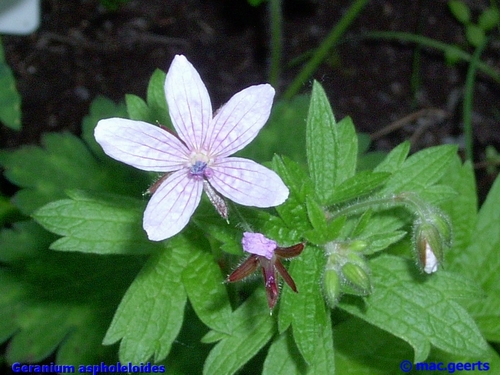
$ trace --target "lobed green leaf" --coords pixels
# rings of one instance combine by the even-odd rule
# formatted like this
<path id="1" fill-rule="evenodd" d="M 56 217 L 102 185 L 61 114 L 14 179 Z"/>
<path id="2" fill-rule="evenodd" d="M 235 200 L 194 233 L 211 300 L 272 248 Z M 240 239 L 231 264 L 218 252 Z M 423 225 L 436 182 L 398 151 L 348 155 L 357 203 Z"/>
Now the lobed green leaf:
<path id="1" fill-rule="evenodd" d="M 207 357 L 203 371 L 203 374 L 233 374 L 239 369 L 261 349 L 271 338 L 275 330 L 275 325 L 267 306 L 265 292 L 259 288 L 232 314 L 230 322 L 232 331 L 230 336 L 226 336 L 222 337 L 221 341 L 214 346 Z"/>
<path id="2" fill-rule="evenodd" d="M 119 306 L 103 341 L 103 345 L 109 345 L 121 340 L 120 345 L 119 356 L 121 361 L 134 363 L 147 362 L 152 357 L 155 362 L 165 359 L 169 352 L 173 342 L 181 329 L 187 297 L 182 281 L 181 275 L 194 251 L 198 245 L 184 235 L 178 235 L 170 240 L 164 250 L 152 255 L 127 291 Z"/>
<path id="3" fill-rule="evenodd" d="M 471 301 L 468 305 L 469 310 L 476 320 L 479 326 L 488 339 L 498 341 L 500 337 L 500 276 L 498 272 L 500 265 L 499 251 L 500 247 L 500 230 L 499 226 L 500 218 L 500 178 L 497 178 L 492 187 L 479 213 L 475 227 L 471 235 L 469 247 L 453 255 L 453 267 L 479 283 L 487 295 L 485 300 L 478 304 Z M 470 206 L 476 202 L 469 202 Z"/>
<path id="4" fill-rule="evenodd" d="M 276 207 L 276 209 L 283 220 L 289 227 L 301 231 L 311 229 L 305 202 L 308 195 L 314 196 L 313 187 L 311 181 L 298 164 L 285 157 L 281 158 L 276 156 L 273 160 L 273 168 L 280 176 L 289 189 L 290 194 L 287 200 L 281 205 Z"/>
<path id="5" fill-rule="evenodd" d="M 320 84 L 315 80 L 313 87 L 306 127 L 306 148 L 309 170 L 320 204 L 330 204 L 335 187 L 354 175 L 357 161 L 357 138 L 351 118 L 345 118 L 340 123 L 336 123 L 326 94 Z"/>
<path id="6" fill-rule="evenodd" d="M 410 191 L 416 193 L 425 198 L 427 190 L 441 179 L 448 168 L 456 152 L 456 146 L 452 145 L 444 145 L 427 148 L 413 155 L 406 159 L 399 169 L 395 170 L 387 182 L 381 192 L 382 194 L 387 193 L 397 193 Z M 379 171 L 384 168 L 380 168 L 376 171 Z"/>
<path id="7" fill-rule="evenodd" d="M 409 153 L 411 144 L 407 140 L 397 146 L 388 154 L 386 156 L 382 162 L 374 168 L 374 172 L 384 172 L 393 173 L 400 169 L 405 161 Z"/>
<path id="8" fill-rule="evenodd" d="M 57 349 L 57 362 L 67 364 L 97 363 L 102 361 L 115 360 L 116 348 L 102 346 L 101 341 L 122 293 L 134 277 L 142 261 L 139 257 L 132 259 L 128 257 L 97 257 L 90 255 L 52 252 L 33 242 L 25 241 L 25 245 L 33 248 L 24 251 L 24 258 L 10 258 L 8 267 L 0 268 L 0 317 L 0 342 L 11 338 L 5 358 L 10 362 L 30 363 L 42 361 Z M 33 231 L 34 226 L 24 226 L 16 229 L 23 232 Z M 8 233 L 21 239 L 32 236 L 31 234 Z M 47 239 L 40 237 L 41 243 Z M 0 252 L 5 248 L 1 245 Z"/>
<path id="9" fill-rule="evenodd" d="M 118 194 L 139 195 L 148 185 L 149 178 L 146 173 L 138 172 L 129 167 L 124 167 L 119 163 L 113 161 L 109 164 L 102 165 L 91 153 L 82 140 L 68 133 L 47 133 L 42 138 L 42 148 L 37 146 L 25 146 L 12 152 L 0 152 L 0 163 L 5 169 L 5 176 L 13 183 L 23 188 L 15 194 L 13 201 L 22 213 L 29 215 L 38 208 L 50 202 L 60 199 L 66 198 L 65 190 L 75 189 L 110 192 Z"/>
<path id="10" fill-rule="evenodd" d="M 451 223 L 453 238 L 452 248 L 445 254 L 446 263 L 448 269 L 457 271 L 462 274 L 465 271 L 462 266 L 460 261 L 460 257 L 465 255 L 465 250 L 469 246 L 477 219 L 478 202 L 474 172 L 473 168 L 470 162 L 462 163 L 458 155 L 455 155 L 448 169 L 440 182 L 444 183 L 452 189 L 460 193 L 451 200 L 441 203 L 440 206 L 450 219 Z"/>
<path id="11" fill-rule="evenodd" d="M 63 237 L 53 243 L 50 249 L 64 251 L 73 251 L 102 254 L 146 254 L 159 248 L 158 243 L 149 241 L 142 227 L 142 217 L 144 209 L 143 201 L 117 195 L 91 193 L 79 191 L 69 191 L 70 198 L 49 203 L 35 212 L 33 216 L 37 222 L 46 229 Z"/>
<path id="12" fill-rule="evenodd" d="M 347 179 L 339 185 L 336 188 L 333 195 L 327 204 L 339 204 L 339 203 L 359 198 L 372 192 L 383 185 L 390 177 L 390 173 L 380 172 L 362 171 Z"/>
<path id="13" fill-rule="evenodd" d="M 22 261 L 36 256 L 38 252 L 46 250 L 52 242 L 58 238 L 45 230 L 33 220 L 28 220 L 14 223 L 11 228 L 3 228 L 0 232 L 0 262 L 10 263 L 17 261 Z"/>
<path id="14" fill-rule="evenodd" d="M 310 364 L 315 363 L 316 352 L 321 349 L 318 346 L 318 339 L 328 323 L 326 306 L 320 288 L 319 281 L 324 267 L 325 261 L 323 252 L 320 248 L 311 245 L 307 245 L 300 256 L 292 260 L 288 271 L 295 281 L 297 287 L 298 293 L 294 293 L 290 288 L 284 287 L 282 291 L 278 320 L 279 333 L 283 333 L 291 324 L 293 329 L 293 335 L 298 348 L 307 363 Z"/>
<path id="15" fill-rule="evenodd" d="M 467 354 L 473 356 L 482 356 L 487 349 L 487 345 L 479 330 L 471 317 L 454 299 L 462 297 L 461 290 L 471 289 L 470 283 L 451 274 L 442 271 L 437 275 L 430 277 L 411 272 L 406 261 L 399 257 L 383 255 L 370 262 L 373 274 L 374 292 L 368 297 L 363 300 L 347 297 L 341 300 L 340 307 L 354 315 L 397 336 L 408 342 L 415 350 L 414 362 L 422 362 L 429 356 L 431 344 L 440 349 L 455 354 Z"/>
<path id="16" fill-rule="evenodd" d="M 337 373 L 351 375 L 386 375 L 391 374 L 396 375 L 401 373 L 400 365 L 401 361 L 412 357 L 412 349 L 407 343 L 391 334 L 356 317 L 352 317 L 335 326 L 333 332 L 335 344 L 335 358 Z"/>
<path id="17" fill-rule="evenodd" d="M 229 334 L 231 333 L 230 325 L 231 309 L 226 289 L 223 283 L 224 279 L 221 273 L 220 268 L 214 260 L 213 255 L 205 251 L 198 251 L 195 255 L 190 258 L 189 262 L 182 273 L 182 280 L 183 284 L 192 306 L 200 320 L 211 329 Z M 208 242 L 203 246 L 208 248 Z"/>
<path id="18" fill-rule="evenodd" d="M 277 336 L 276 336 L 268 351 L 263 367 L 262 375 L 270 375 L 281 374 L 294 375 L 307 374 L 307 366 L 303 359 L 294 342 L 290 330 L 288 330 Z"/>
<path id="19" fill-rule="evenodd" d="M 331 193 L 334 189 L 336 184 L 337 167 L 338 165 L 335 156 L 337 156 L 336 149 L 336 143 L 337 133 L 336 122 L 326 94 L 320 83 L 314 80 L 309 110 L 306 125 L 306 148 L 309 171 L 311 178 L 314 183 L 316 193 L 321 203 L 326 202 Z"/>

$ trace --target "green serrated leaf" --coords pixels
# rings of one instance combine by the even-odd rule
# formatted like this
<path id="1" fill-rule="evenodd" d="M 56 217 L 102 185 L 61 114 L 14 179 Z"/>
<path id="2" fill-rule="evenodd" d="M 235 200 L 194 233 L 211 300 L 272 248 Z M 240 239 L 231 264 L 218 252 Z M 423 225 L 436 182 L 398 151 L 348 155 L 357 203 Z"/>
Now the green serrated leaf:
<path id="1" fill-rule="evenodd" d="M 470 243 L 472 234 L 477 220 L 477 214 L 478 200 L 474 172 L 473 168 L 470 162 L 463 164 L 457 154 L 453 159 L 448 170 L 443 177 L 441 182 L 446 184 L 455 191 L 460 192 L 453 199 L 442 203 L 440 206 L 446 213 L 451 221 L 451 226 L 453 230 L 453 245 L 451 250 L 445 255 L 447 262 L 447 266 L 451 270 L 456 270 L 462 272 L 459 262 L 455 262 L 456 256 L 464 252 L 467 247 Z"/>
<path id="2" fill-rule="evenodd" d="M 500 259 L 497 252 L 500 247 L 500 229 L 498 225 L 500 218 L 500 212 L 498 208 L 500 204 L 500 178 L 497 177 L 480 211 L 470 239 L 470 245 L 464 250 L 453 254 L 453 267 L 472 279 L 478 282 L 487 295 L 486 299 L 479 304 L 468 303 L 468 309 L 477 320 L 479 326 L 488 339 L 497 341 L 500 336 L 500 313 L 498 308 L 500 304 L 500 277 L 498 271 L 500 267 Z"/>
<path id="3" fill-rule="evenodd" d="M 325 212 L 312 197 L 308 196 L 306 199 L 306 204 L 308 216 L 311 223 L 313 227 L 317 230 L 322 232 L 326 232 L 327 228 L 327 224 L 325 214 Z"/>
<path id="4" fill-rule="evenodd" d="M 357 238 L 366 242 L 368 246 L 362 253 L 366 255 L 371 254 L 387 249 L 391 245 L 399 241 L 404 238 L 407 233 L 406 231 L 397 230 L 392 232 L 385 232 L 369 235 L 361 235 Z"/>
<path id="5" fill-rule="evenodd" d="M 100 178 L 95 178 L 98 173 L 99 166 L 81 140 L 74 136 L 67 133 L 63 134 L 52 133 L 43 135 L 42 142 L 44 149 L 34 146 L 25 146 L 11 153 L 3 154 L 1 161 L 5 168 L 5 176 L 16 185 L 27 188 L 18 192 L 13 199 L 25 214 L 30 214 L 37 208 L 53 200 L 64 197 L 64 188 L 82 188 L 97 189 Z"/>
<path id="6" fill-rule="evenodd" d="M 374 170 L 374 172 L 384 172 L 393 173 L 401 168 L 407 157 L 410 150 L 411 143 L 407 141 L 400 144 L 394 148 Z"/>
<path id="7" fill-rule="evenodd" d="M 470 14 L 470 10 L 466 3 L 464 1 L 460 0 L 449 0 L 448 3 L 449 8 L 451 12 L 456 19 L 463 24 L 466 24 L 470 22 L 471 15 Z"/>
<path id="8" fill-rule="evenodd" d="M 213 255 L 201 249 L 195 255 L 190 258 L 189 263 L 182 273 L 182 279 L 187 294 L 195 312 L 200 320 L 211 329 L 229 334 L 231 333 L 230 324 L 231 308 L 226 289 L 223 283 L 224 279 L 221 274 L 220 267 L 215 263 Z M 204 248 L 208 248 L 208 244 L 205 244 Z"/>
<path id="9" fill-rule="evenodd" d="M 386 182 L 390 178 L 390 173 L 380 172 L 362 171 L 347 179 L 339 185 L 336 188 L 331 198 L 328 203 L 330 205 L 339 203 L 361 197 L 370 193 Z"/>
<path id="10" fill-rule="evenodd" d="M 38 208 L 52 201 L 66 197 L 65 191 L 69 189 L 79 189 L 91 191 L 102 191 L 139 196 L 148 184 L 147 173 L 138 173 L 128 166 L 124 173 L 111 168 L 120 163 L 109 164 L 104 168 L 93 156 L 82 140 L 68 133 L 48 133 L 43 136 L 42 141 L 43 148 L 35 146 L 25 146 L 12 152 L 0 152 L 0 163 L 5 167 L 5 176 L 13 183 L 23 188 L 15 194 L 13 201 L 22 212 L 29 215 Z"/>
<path id="11" fill-rule="evenodd" d="M 297 284 L 298 293 L 294 293 L 290 288 L 283 288 L 281 299 L 278 320 L 280 334 L 283 332 L 292 324 L 294 338 L 298 348 L 307 363 L 311 364 L 315 362 L 315 354 L 318 349 L 318 337 L 323 330 L 328 321 L 327 316 L 327 312 L 325 304 L 318 281 L 324 268 L 325 261 L 323 251 L 319 248 L 315 246 L 307 245 L 303 251 L 300 257 L 292 260 L 289 268 L 289 272 Z"/>
<path id="12" fill-rule="evenodd" d="M 0 122 L 9 127 L 15 130 L 21 130 L 21 98 L 17 90 L 14 76 L 11 70 L 5 61 L 3 46 L 0 39 L 0 86 L 3 90 L 0 90 Z"/>
<path id="13" fill-rule="evenodd" d="M 336 173 L 335 183 L 337 186 L 353 176 L 354 176 L 356 170 L 358 150 L 358 139 L 352 119 L 350 117 L 346 117 L 337 123 L 337 136 L 335 140 L 336 147 L 335 151 Z"/>
<path id="14" fill-rule="evenodd" d="M 335 141 L 337 137 L 336 133 L 337 131 L 335 119 L 327 97 L 321 85 L 314 80 L 310 105 L 306 125 L 306 148 L 309 171 L 315 186 L 316 193 L 322 203 L 326 201 L 336 185 L 336 147 Z"/>
<path id="15" fill-rule="evenodd" d="M 412 358 L 412 349 L 407 343 L 385 331 L 360 319 L 352 316 L 351 318 L 335 326 L 334 331 L 336 369 L 338 374 L 357 375 L 397 375 L 401 374 L 400 364 L 402 360 Z"/>
<path id="16" fill-rule="evenodd" d="M 47 249 L 52 242 L 56 240 L 56 236 L 48 232 L 32 220 L 31 220 L 14 223 L 11 228 L 5 228 L 0 231 L 0 262 L 8 263 L 33 257 L 40 251 Z"/>
<path id="17" fill-rule="evenodd" d="M 290 190 L 290 194 L 287 200 L 281 205 L 276 207 L 276 209 L 285 223 L 291 228 L 298 230 L 307 230 L 311 229 L 305 205 L 305 200 L 308 195 L 314 194 L 312 184 L 308 177 L 298 164 L 285 157 L 281 158 L 275 156 L 273 159 L 273 169 L 278 173 Z"/>
<path id="18" fill-rule="evenodd" d="M 40 362 L 58 348 L 57 358 L 65 364 L 97 363 L 114 359 L 115 348 L 105 348 L 100 343 L 121 295 L 136 273 L 141 262 L 139 258 L 113 257 L 104 258 L 87 255 L 59 253 L 40 248 L 38 244 L 32 244 L 37 251 L 25 251 L 32 256 L 10 261 L 9 268 L 0 268 L 0 316 L 0 337 L 2 342 L 12 336 L 6 358 L 10 362 Z"/>
<path id="19" fill-rule="evenodd" d="M 334 375 L 336 372 L 335 358 L 333 336 L 330 314 L 326 314 L 326 323 L 320 331 L 318 337 L 317 335 L 316 353 L 310 366 L 309 374 L 317 374 Z"/>
<path id="20" fill-rule="evenodd" d="M 271 345 L 268 351 L 263 367 L 262 375 L 273 375 L 277 374 L 298 375 L 307 373 L 307 366 L 303 359 L 294 342 L 290 330 L 288 330 L 277 336 Z"/>
<path id="21" fill-rule="evenodd" d="M 425 195 L 430 186 L 434 184 L 441 179 L 449 166 L 456 152 L 456 146 L 452 145 L 445 145 L 427 148 L 411 156 L 404 162 L 400 168 L 393 173 L 382 190 L 382 193 L 394 193 L 411 191 L 420 195 Z"/>
<path id="22" fill-rule="evenodd" d="M 219 341 L 225 338 L 228 338 L 230 335 L 223 333 L 219 331 L 210 331 L 202 337 L 201 342 L 207 344 L 214 343 Z"/>
<path id="23" fill-rule="evenodd" d="M 498 224 L 500 221 L 500 188 L 500 178 L 497 178 L 494 183 L 479 213 L 469 246 L 463 251 L 456 255 L 456 259 L 454 262 L 460 270 L 472 279 L 477 280 L 486 292 L 500 291 L 499 275 L 497 271 L 500 267 L 500 257 L 498 257 L 498 251 L 500 244 L 500 228 Z"/>
<path id="24" fill-rule="evenodd" d="M 63 237 L 54 242 L 50 248 L 54 250 L 106 254 L 146 254 L 159 248 L 159 244 L 148 240 L 142 226 L 142 217 L 144 209 L 143 201 L 117 195 L 91 193 L 79 191 L 71 191 L 67 193 L 72 198 L 52 202 L 37 210 L 33 215 L 36 221 L 46 229 Z"/>
<path id="25" fill-rule="evenodd" d="M 489 293 L 485 299 L 482 299 L 478 302 L 472 301 L 466 305 L 470 314 L 473 316 L 476 323 L 487 340 L 493 342 L 500 342 L 500 299 L 497 294 Z"/>
<path id="26" fill-rule="evenodd" d="M 153 255 L 136 278 L 124 296 L 103 341 L 103 345 L 109 345 L 121 340 L 119 355 L 121 361 L 135 363 L 146 362 L 152 357 L 155 362 L 165 359 L 169 352 L 173 342 L 177 336 L 182 325 L 185 305 L 187 298 L 186 293 L 182 284 L 181 274 L 192 254 L 192 243 L 185 236 L 179 235 L 168 241 L 166 249 Z"/>
<path id="27" fill-rule="evenodd" d="M 233 374 L 240 368 L 262 348 L 271 338 L 275 330 L 275 326 L 274 321 L 269 313 L 265 294 L 263 289 L 259 288 L 232 314 L 230 323 L 232 328 L 232 335 L 224 338 L 214 346 L 207 358 L 203 370 L 203 374 L 218 374 L 223 375 L 228 374 Z"/>
<path id="28" fill-rule="evenodd" d="M 372 209 L 368 209 L 360 216 L 358 221 L 356 222 L 354 227 L 351 232 L 350 237 L 354 238 L 358 237 L 367 229 L 368 225 L 370 222 L 373 214 L 373 210 Z"/>
<path id="29" fill-rule="evenodd" d="M 487 345 L 470 315 L 453 299 L 461 296 L 456 294 L 460 289 L 455 278 L 448 280 L 450 274 L 442 272 L 438 278 L 417 274 L 404 259 L 395 256 L 383 255 L 370 262 L 374 284 L 374 292 L 363 300 L 347 296 L 342 299 L 339 306 L 350 313 L 407 341 L 415 350 L 414 362 L 423 362 L 428 356 L 432 345 L 447 352 L 458 354 L 467 354 L 473 356 L 482 356 L 487 349 Z M 470 284 L 466 282 L 461 282 L 464 289 L 470 288 Z"/>
<path id="30" fill-rule="evenodd" d="M 309 170 L 320 203 L 327 204 L 331 198 L 335 187 L 350 177 L 354 176 L 357 160 L 357 138 L 351 118 L 346 118 L 336 124 L 327 96 L 320 84 L 316 80 L 313 84 L 311 100 L 306 126 L 306 147 Z"/>
<path id="31" fill-rule="evenodd" d="M 165 89 L 164 87 L 165 83 L 166 73 L 158 69 L 156 69 L 151 78 L 148 86 L 147 93 L 147 104 L 151 112 L 151 116 L 153 117 L 153 121 L 165 126 L 172 128 L 172 125 L 167 105 L 165 94 Z"/>

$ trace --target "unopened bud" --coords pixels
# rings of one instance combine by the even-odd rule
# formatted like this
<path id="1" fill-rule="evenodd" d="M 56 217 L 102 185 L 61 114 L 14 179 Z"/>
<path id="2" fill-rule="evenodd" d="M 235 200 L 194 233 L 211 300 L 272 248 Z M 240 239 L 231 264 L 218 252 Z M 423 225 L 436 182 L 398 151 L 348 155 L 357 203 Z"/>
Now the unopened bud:
<path id="1" fill-rule="evenodd" d="M 360 295 L 364 296 L 370 294 L 372 289 L 370 276 L 368 272 L 368 267 L 363 265 L 349 262 L 342 266 L 341 270 L 344 281 L 342 286 L 342 290 L 347 293 L 352 294 Z"/>
<path id="2" fill-rule="evenodd" d="M 336 305 L 341 295 L 341 289 L 340 278 L 337 272 L 334 268 L 329 268 L 325 270 L 323 277 L 323 288 L 326 300 L 329 306 L 333 309 Z"/>
<path id="3" fill-rule="evenodd" d="M 417 222 L 415 226 L 415 243 L 417 254 L 417 258 L 420 268 L 425 272 L 429 274 L 436 272 L 443 259 L 443 254 L 445 249 L 450 246 L 451 238 L 451 228 L 449 222 L 443 214 L 436 213 L 432 213 L 422 222 Z"/>

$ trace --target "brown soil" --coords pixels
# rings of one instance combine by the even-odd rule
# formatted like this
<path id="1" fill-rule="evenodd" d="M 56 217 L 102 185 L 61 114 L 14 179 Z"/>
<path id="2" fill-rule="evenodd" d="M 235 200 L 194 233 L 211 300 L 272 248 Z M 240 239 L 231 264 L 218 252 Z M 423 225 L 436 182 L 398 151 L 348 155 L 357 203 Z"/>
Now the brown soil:
<path id="1" fill-rule="evenodd" d="M 14 71 L 23 100 L 23 130 L 19 133 L 0 127 L 0 147 L 12 147 L 28 143 L 37 143 L 42 132 L 67 130 L 79 134 L 82 117 L 87 113 L 91 100 L 98 95 L 104 95 L 116 101 L 122 100 L 127 92 L 144 97 L 149 78 L 156 68 L 167 70 L 174 54 L 184 53 L 197 68 L 209 88 L 215 108 L 237 91 L 249 85 L 266 81 L 269 51 L 268 14 L 266 4 L 256 8 L 249 6 L 246 0 L 132 0 L 115 12 L 108 10 L 95 0 L 66 1 L 48 0 L 43 2 L 42 22 L 38 31 L 28 36 L 3 36 L 3 42 L 8 62 Z M 349 29 L 346 41 L 336 47 L 314 75 L 324 86 L 331 100 L 337 118 L 351 115 L 358 130 L 373 134 L 395 121 L 413 113 L 418 112 L 406 125 L 376 139 L 376 149 L 388 150 L 404 139 L 412 139 L 415 149 L 448 142 L 462 143 L 461 104 L 467 66 L 449 67 L 441 54 L 424 48 L 420 50 L 420 70 L 412 69 L 416 50 L 414 45 L 358 39 L 362 33 L 376 30 L 413 32 L 467 48 L 461 25 L 451 17 L 445 0 L 424 0 L 409 2 L 390 0 L 372 0 Z M 352 2 L 347 0 L 284 0 L 284 68 L 279 90 L 284 90 L 298 72 L 301 65 L 291 67 L 285 64 L 317 47 Z M 500 145 L 499 116 L 500 86 L 480 75 L 476 86 L 474 108 L 475 160 L 483 161 L 485 145 Z M 500 68 L 500 44 L 497 38 L 483 56 L 491 66 Z M 488 5 L 489 1 L 469 1 L 475 15 Z M 417 72 L 421 83 L 414 91 L 410 83 L 412 74 Z M 308 92 L 311 86 L 309 81 L 304 83 L 303 92 Z"/>

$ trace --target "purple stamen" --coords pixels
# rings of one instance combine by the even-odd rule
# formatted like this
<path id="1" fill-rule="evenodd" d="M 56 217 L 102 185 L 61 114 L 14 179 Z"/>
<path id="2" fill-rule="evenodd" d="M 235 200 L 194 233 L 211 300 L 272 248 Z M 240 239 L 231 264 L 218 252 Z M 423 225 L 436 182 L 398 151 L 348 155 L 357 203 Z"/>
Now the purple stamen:
<path id="1" fill-rule="evenodd" d="M 191 167 L 189 171 L 190 178 L 191 177 L 192 177 L 196 179 L 201 179 L 203 178 L 205 173 L 205 169 L 207 168 L 207 164 L 204 162 L 200 161 L 196 161 Z"/>

